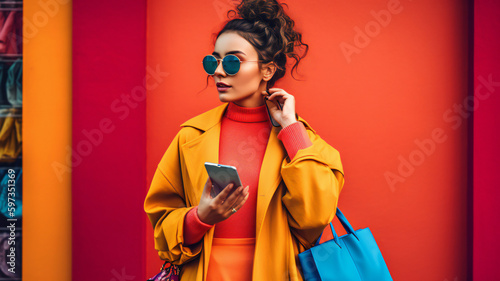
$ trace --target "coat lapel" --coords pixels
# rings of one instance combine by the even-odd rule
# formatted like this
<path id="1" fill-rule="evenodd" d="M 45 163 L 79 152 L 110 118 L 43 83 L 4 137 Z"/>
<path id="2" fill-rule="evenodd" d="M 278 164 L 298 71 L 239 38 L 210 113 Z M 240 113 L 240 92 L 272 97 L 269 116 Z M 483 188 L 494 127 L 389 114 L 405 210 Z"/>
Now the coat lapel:
<path id="1" fill-rule="evenodd" d="M 187 176 L 192 184 L 191 188 L 187 189 L 192 192 L 188 198 L 192 199 L 191 205 L 193 206 L 199 203 L 204 186 L 208 177 L 204 164 L 206 162 L 218 163 L 219 155 L 219 147 L 220 123 L 219 123 L 192 141 L 187 143 L 183 147 L 184 158 L 187 172 Z"/>
<path id="2" fill-rule="evenodd" d="M 281 142 L 277 137 L 280 127 L 273 127 L 271 131 L 270 135 L 264 156 L 260 172 L 257 202 L 256 225 L 256 237 L 259 237 L 260 230 L 268 207 L 273 195 L 281 181 L 281 165 L 286 155 L 285 150 Z"/>
<path id="3" fill-rule="evenodd" d="M 191 187 L 185 189 L 189 195 L 187 197 L 191 206 L 198 205 L 205 184 L 208 177 L 204 164 L 206 162 L 218 163 L 219 159 L 219 140 L 220 136 L 221 120 L 227 105 L 227 103 L 200 115 L 188 121 L 181 125 L 183 127 L 192 127 L 202 131 L 200 135 L 182 145 L 181 152 L 183 155 L 185 171 L 187 171 L 187 182 L 192 183 Z"/>

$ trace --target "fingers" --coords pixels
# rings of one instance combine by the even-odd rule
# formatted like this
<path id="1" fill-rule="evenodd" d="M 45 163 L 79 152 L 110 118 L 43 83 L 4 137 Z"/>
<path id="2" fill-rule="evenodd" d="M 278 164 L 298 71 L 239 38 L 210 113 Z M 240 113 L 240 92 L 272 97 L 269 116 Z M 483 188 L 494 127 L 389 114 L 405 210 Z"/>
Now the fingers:
<path id="1" fill-rule="evenodd" d="M 282 89 L 280 88 L 271 88 L 270 90 L 269 88 L 269 93 L 268 95 L 267 91 L 262 91 L 262 95 L 266 96 L 269 100 L 274 100 L 279 97 L 281 97 L 284 99 L 286 99 L 288 97 L 293 97 L 293 96 Z"/>
<path id="2" fill-rule="evenodd" d="M 283 89 L 279 88 L 270 88 L 268 89 L 269 93 L 268 95 L 267 91 L 262 91 L 262 95 L 269 96 L 276 92 L 283 91 Z"/>
<path id="3" fill-rule="evenodd" d="M 273 110 L 275 106 L 279 108 L 279 110 L 283 110 L 283 106 L 280 104 L 284 104 L 284 106 L 288 106 L 288 107 L 292 106 L 292 103 L 294 103 L 294 96 L 288 93 L 282 89 L 277 88 L 273 88 L 269 90 L 270 94 L 271 95 L 267 95 L 267 92 L 265 91 L 261 94 L 265 95 L 265 99 L 272 102 L 273 106 Z"/>
<path id="4" fill-rule="evenodd" d="M 228 211 L 232 211 L 233 207 L 237 210 L 242 206 L 241 202 L 247 200 L 244 198 L 248 197 L 249 193 L 249 186 L 243 188 L 243 186 L 240 186 L 229 196 L 225 202 Z M 241 206 L 238 208 L 234 207 L 236 206 Z"/>
<path id="5" fill-rule="evenodd" d="M 233 208 L 238 211 L 245 203 L 249 197 L 249 192 L 247 192 L 245 196 L 238 202 L 237 203 Z M 247 189 L 248 191 L 248 186 Z M 231 209 L 232 211 L 232 208 Z"/>
<path id="6" fill-rule="evenodd" d="M 270 91 L 262 91 L 261 93 L 266 99 L 270 99 L 270 100 L 274 99 L 274 94 L 279 92 L 281 91 L 285 92 L 281 89 L 277 88 L 272 88 L 270 89 L 268 90 Z"/>
<path id="7" fill-rule="evenodd" d="M 206 223 L 211 224 L 215 224 L 222 221 L 227 219 L 234 214 L 233 210 L 239 210 L 247 200 L 249 196 L 249 185 L 245 189 L 241 186 L 237 188 L 234 187 L 234 184 L 230 184 L 219 194 L 214 198 L 208 198 L 206 197 L 201 199 L 198 209 L 198 214 L 201 220 Z M 232 189 L 234 192 L 230 193 Z M 224 196 L 228 196 L 227 198 Z"/>
<path id="8" fill-rule="evenodd" d="M 231 183 L 225 187 L 215 198 L 215 199 L 218 204 L 222 204 L 226 201 L 229 194 L 233 189 L 234 185 L 235 184 Z"/>
<path id="9" fill-rule="evenodd" d="M 279 110 L 279 109 L 276 102 L 267 100 L 263 101 L 265 102 L 271 114 L 274 116 L 275 112 Z"/>
<path id="10" fill-rule="evenodd" d="M 204 197 L 208 195 L 209 196 L 210 196 L 213 185 L 212 184 L 210 177 L 209 176 L 205 184 L 204 188 L 202 192 L 202 197 Z"/>

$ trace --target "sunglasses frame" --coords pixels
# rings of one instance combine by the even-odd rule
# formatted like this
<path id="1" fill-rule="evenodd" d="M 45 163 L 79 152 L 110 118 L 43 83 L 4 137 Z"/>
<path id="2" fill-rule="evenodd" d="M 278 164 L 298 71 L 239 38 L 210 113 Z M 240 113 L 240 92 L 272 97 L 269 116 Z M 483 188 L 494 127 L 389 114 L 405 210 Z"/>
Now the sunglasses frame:
<path id="1" fill-rule="evenodd" d="M 240 60 L 237 56 L 233 54 L 228 54 L 230 55 L 227 55 L 223 58 L 217 58 L 213 55 L 206 55 L 203 59 L 210 56 L 214 58 L 217 62 L 217 66 L 214 71 L 215 72 L 211 74 L 206 71 L 204 66 L 203 68 L 208 75 L 214 75 L 216 70 L 226 57 L 231 56 L 235 57 L 239 61 L 240 67 L 242 62 L 263 62 L 263 60 L 249 61 L 244 61 Z M 232 74 L 227 73 L 226 69 L 224 69 L 224 65 L 222 66 L 223 70 L 227 75 L 232 76 L 236 75 L 239 72 L 240 68 L 238 68 L 238 70 L 236 73 Z M 202 59 L 202 63 L 203 65 L 203 61 Z"/>

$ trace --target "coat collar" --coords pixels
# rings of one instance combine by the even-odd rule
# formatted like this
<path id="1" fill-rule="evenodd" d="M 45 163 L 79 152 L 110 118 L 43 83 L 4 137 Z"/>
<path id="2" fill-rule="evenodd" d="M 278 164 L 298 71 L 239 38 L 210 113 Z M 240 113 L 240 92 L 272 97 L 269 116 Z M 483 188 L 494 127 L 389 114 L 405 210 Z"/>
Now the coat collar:
<path id="1" fill-rule="evenodd" d="M 229 103 L 224 103 L 224 104 L 203 113 L 197 116 L 190 119 L 182 124 L 181 123 L 181 127 L 191 127 L 195 128 L 204 132 L 208 130 L 216 125 L 221 122 L 222 118 L 227 107 Z"/>
<path id="2" fill-rule="evenodd" d="M 181 127 L 191 127 L 195 128 L 204 132 L 220 123 L 223 115 L 227 108 L 228 104 L 229 103 L 225 103 L 215 108 L 210 110 L 190 119 L 182 124 L 181 123 Z M 305 127 L 316 133 L 314 129 L 303 119 L 300 116 L 296 115 L 298 121 L 304 122 Z"/>

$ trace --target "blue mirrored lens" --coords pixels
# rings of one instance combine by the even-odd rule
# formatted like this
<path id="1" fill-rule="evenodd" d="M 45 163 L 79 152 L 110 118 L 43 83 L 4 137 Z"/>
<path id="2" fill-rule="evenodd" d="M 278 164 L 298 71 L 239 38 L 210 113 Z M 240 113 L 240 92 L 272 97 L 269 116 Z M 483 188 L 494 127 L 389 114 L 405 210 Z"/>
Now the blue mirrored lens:
<path id="1" fill-rule="evenodd" d="M 237 73 L 239 71 L 240 67 L 240 60 L 234 55 L 228 55 L 223 58 L 222 63 L 224 71 L 229 75 L 233 75 Z"/>
<path id="2" fill-rule="evenodd" d="M 218 64 L 216 59 L 214 56 L 208 55 L 204 57 L 203 62 L 203 67 L 207 74 L 212 75 L 214 74 Z"/>

